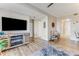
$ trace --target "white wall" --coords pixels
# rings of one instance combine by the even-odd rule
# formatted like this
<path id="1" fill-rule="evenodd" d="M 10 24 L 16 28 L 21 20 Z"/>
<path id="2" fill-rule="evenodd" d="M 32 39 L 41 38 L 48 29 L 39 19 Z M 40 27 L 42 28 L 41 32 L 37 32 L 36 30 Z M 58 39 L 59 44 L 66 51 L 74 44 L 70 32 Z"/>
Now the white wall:
<path id="1" fill-rule="evenodd" d="M 56 17 L 52 16 L 45 16 L 47 17 L 43 17 L 38 20 L 35 20 L 34 24 L 35 23 L 34 25 L 35 29 L 34 27 L 35 31 L 34 30 L 35 34 L 34 32 L 35 36 L 35 37 L 39 37 L 40 38 L 48 41 L 50 36 L 50 32 L 54 30 L 57 30 L 57 22 L 56 24 L 57 20 L 56 22 Z M 52 28 L 52 22 L 56 23 L 55 24 L 55 26 L 56 27 Z M 43 26 L 44 22 L 46 23 L 46 28 L 44 28 L 44 24 Z"/>
<path id="2" fill-rule="evenodd" d="M 34 34 L 37 39 L 39 36 L 39 22 L 41 21 L 37 20 L 34 20 Z"/>
<path id="3" fill-rule="evenodd" d="M 34 23 L 35 27 L 35 37 L 38 37 L 45 40 L 48 40 L 48 17 L 46 16 L 47 17 L 43 17 L 39 19 L 39 20 L 34 22 L 35 24 Z M 46 23 L 46 27 L 44 29 L 44 21 Z"/>
<path id="4" fill-rule="evenodd" d="M 27 30 L 25 31 L 19 31 L 21 32 L 17 31 L 6 31 L 7 33 L 11 32 L 9 33 L 14 32 L 12 33 L 16 32 L 20 33 L 23 32 L 21 33 L 26 32 L 30 32 L 30 26 L 29 28 L 30 24 L 29 16 L 26 16 L 22 14 L 16 12 L 8 11 L 10 10 L 0 9 L 0 31 L 2 31 L 2 26 L 1 22 L 2 18 L 1 20 L 2 15 L 4 17 L 16 18 L 17 19 L 27 20 Z"/>
<path id="5" fill-rule="evenodd" d="M 76 37 L 76 34 L 74 33 L 79 33 L 79 20 L 77 19 L 73 20 L 75 19 L 72 19 L 71 24 L 71 38 L 70 36 L 71 40 L 79 41 L 78 37 L 77 39 Z M 79 35 L 78 34 L 78 36 L 79 36 Z"/>

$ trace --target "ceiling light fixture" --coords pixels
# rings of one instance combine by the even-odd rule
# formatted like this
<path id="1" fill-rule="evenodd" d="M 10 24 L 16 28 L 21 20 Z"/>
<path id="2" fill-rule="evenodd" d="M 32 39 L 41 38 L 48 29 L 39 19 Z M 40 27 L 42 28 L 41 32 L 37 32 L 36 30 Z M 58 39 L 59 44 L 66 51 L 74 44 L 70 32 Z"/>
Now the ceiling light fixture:
<path id="1" fill-rule="evenodd" d="M 51 3 L 46 7 L 49 7 L 53 5 L 55 3 Z"/>

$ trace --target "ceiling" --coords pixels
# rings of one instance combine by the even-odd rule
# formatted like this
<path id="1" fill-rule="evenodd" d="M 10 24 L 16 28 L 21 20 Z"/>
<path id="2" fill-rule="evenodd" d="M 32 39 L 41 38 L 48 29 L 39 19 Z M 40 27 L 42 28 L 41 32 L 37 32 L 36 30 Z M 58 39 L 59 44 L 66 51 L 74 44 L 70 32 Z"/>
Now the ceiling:
<path id="1" fill-rule="evenodd" d="M 28 16 L 34 17 L 38 19 L 38 18 L 43 17 L 47 15 L 56 16 L 54 17 L 59 17 L 63 16 L 72 15 L 74 13 L 79 13 L 79 4 L 77 3 L 55 3 L 51 6 L 48 8 L 46 7 L 51 3 L 0 3 L 0 9 L 4 9 L 10 11 L 11 11 L 21 14 Z"/>
<path id="2" fill-rule="evenodd" d="M 48 8 L 46 7 L 51 3 L 31 3 L 31 5 L 37 8 L 38 8 L 43 11 L 47 13 L 48 14 L 52 15 L 53 16 L 60 17 L 73 14 L 74 13 L 79 13 L 79 3 L 55 3 L 51 6 Z"/>
<path id="3" fill-rule="evenodd" d="M 29 7 L 28 5 L 25 5 L 17 3 L 0 3 L 0 10 L 5 10 L 10 12 L 14 12 L 20 14 L 27 16 L 31 16 L 30 17 L 38 19 L 38 18 L 46 16 L 42 13 L 41 13 L 34 9 Z"/>

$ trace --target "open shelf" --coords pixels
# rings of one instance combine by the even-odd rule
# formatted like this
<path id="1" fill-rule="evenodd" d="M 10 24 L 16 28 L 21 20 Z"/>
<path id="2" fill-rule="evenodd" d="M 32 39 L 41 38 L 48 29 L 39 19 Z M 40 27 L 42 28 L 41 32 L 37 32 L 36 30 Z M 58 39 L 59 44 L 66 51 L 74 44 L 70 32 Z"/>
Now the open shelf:
<path id="1" fill-rule="evenodd" d="M 18 34 L 8 35 L 8 36 L 7 38 L 5 34 L 1 39 L 3 40 L 7 40 L 7 45 L 8 46 L 4 47 L 5 48 L 1 50 L 5 50 L 16 47 L 29 43 L 29 39 L 30 35 L 27 35 L 27 32 L 25 36 L 25 32 L 24 34 Z"/>

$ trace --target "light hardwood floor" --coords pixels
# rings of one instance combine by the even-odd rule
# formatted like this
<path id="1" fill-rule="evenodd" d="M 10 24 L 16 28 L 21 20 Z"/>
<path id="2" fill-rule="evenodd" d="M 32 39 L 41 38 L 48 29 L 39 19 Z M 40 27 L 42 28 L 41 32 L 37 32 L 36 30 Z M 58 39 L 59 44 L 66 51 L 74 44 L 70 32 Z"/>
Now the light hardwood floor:
<path id="1" fill-rule="evenodd" d="M 36 41 L 32 42 L 28 43 L 30 44 L 20 46 L 20 47 L 15 48 L 8 50 L 7 50 L 3 52 L 3 56 L 31 56 L 34 52 L 38 51 L 43 48 L 47 46 L 48 44 L 48 42 L 44 40 L 38 38 L 34 39 Z M 49 44 L 53 46 L 57 47 L 69 52 L 74 53 L 74 55 L 79 55 L 79 44 L 78 43 L 74 43 L 68 39 L 62 38 L 58 40 L 53 42 L 54 41 L 49 41 Z"/>
<path id="2" fill-rule="evenodd" d="M 63 49 L 65 51 L 67 51 L 74 54 L 74 55 L 78 55 L 79 57 L 79 42 L 71 41 L 70 39 L 62 38 L 57 41 L 53 42 L 54 41 L 49 41 L 49 45 L 50 44 L 56 47 Z"/>
<path id="3" fill-rule="evenodd" d="M 7 50 L 3 52 L 3 55 L 6 56 L 29 56 L 33 54 L 35 52 L 41 49 L 47 45 L 47 42 L 44 40 L 39 39 L 35 39 L 35 41 L 33 42 L 28 43 L 30 44 L 23 45 L 19 47 Z"/>

